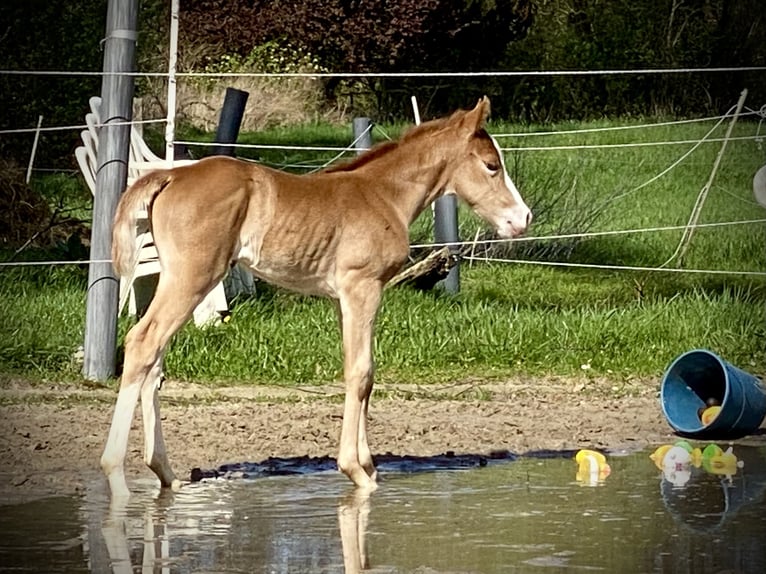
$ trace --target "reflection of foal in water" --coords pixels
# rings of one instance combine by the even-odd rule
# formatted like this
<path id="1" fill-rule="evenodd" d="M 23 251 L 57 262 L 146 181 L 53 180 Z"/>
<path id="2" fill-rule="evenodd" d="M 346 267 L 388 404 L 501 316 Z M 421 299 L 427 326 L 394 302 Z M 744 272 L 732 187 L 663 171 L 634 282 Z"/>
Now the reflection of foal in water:
<path id="1" fill-rule="evenodd" d="M 213 157 L 189 166 L 153 172 L 136 181 L 123 195 L 114 219 L 113 252 L 114 267 L 121 276 L 128 273 L 135 261 L 135 213 L 147 207 L 162 270 L 156 292 L 147 312 L 126 336 L 124 372 L 109 434 L 101 462 L 113 495 L 128 495 L 123 469 L 133 411 L 140 396 L 143 410 L 145 448 L 144 459 L 165 486 L 180 486 L 168 461 L 161 429 L 158 394 L 162 360 L 168 342 L 235 261 L 249 268 L 254 275 L 271 283 L 303 293 L 327 296 L 337 301 L 341 322 L 346 392 L 337 466 L 361 489 L 372 490 L 376 485 L 376 472 L 367 441 L 366 415 L 373 382 L 373 328 L 384 285 L 403 265 L 409 253 L 408 228 L 421 211 L 444 192 L 454 192 L 497 229 L 499 236 L 512 237 L 524 232 L 532 216 L 506 172 L 499 148 L 483 127 L 491 106 L 485 97 L 474 108 L 412 128 L 400 141 L 383 143 L 348 163 L 309 175 L 297 176 L 229 158 Z"/>

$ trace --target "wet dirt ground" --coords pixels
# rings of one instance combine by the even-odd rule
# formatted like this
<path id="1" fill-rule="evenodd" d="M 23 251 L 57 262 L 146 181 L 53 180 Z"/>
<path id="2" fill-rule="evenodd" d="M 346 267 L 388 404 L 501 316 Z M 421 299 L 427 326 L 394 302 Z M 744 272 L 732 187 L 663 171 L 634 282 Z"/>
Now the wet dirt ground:
<path id="1" fill-rule="evenodd" d="M 674 440 L 674 435 L 663 417 L 658 400 L 659 381 L 616 382 L 596 379 L 558 379 L 550 378 L 494 382 L 472 381 L 438 385 L 377 385 L 370 408 L 369 436 L 373 454 L 429 456 L 445 453 L 487 455 L 497 450 L 521 454 L 539 450 L 562 450 L 583 448 L 636 450 Z M 244 385 L 230 386 L 202 385 L 170 380 L 161 389 L 163 428 L 171 462 L 181 479 L 189 479 L 193 468 L 215 468 L 228 463 L 263 460 L 269 457 L 336 456 L 342 414 L 342 387 L 339 383 L 318 387 L 291 388 Z M 99 471 L 98 463 L 111 418 L 117 387 L 35 382 L 0 378 L 0 500 L 7 504 L 53 495 L 67 495 L 79 492 Z M 142 444 L 140 414 L 137 408 L 130 438 L 127 466 L 128 480 L 153 476 L 141 461 Z"/>

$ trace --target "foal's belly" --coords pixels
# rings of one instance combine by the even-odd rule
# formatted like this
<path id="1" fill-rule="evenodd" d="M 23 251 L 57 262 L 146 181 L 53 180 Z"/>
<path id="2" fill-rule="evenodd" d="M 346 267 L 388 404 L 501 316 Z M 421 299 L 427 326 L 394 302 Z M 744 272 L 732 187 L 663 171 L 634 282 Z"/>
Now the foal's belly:
<path id="1" fill-rule="evenodd" d="M 275 285 L 304 294 L 335 297 L 336 293 L 334 278 L 335 268 L 334 261 L 327 252 L 321 255 L 312 256 L 302 253 L 264 248 L 259 249 L 249 242 L 244 242 L 234 256 L 235 260 L 248 269 L 258 278 Z"/>
<path id="2" fill-rule="evenodd" d="M 267 282 L 302 294 L 334 297 L 336 293 L 333 278 L 330 274 L 313 272 L 311 269 L 307 269 L 296 266 L 288 266 L 270 265 L 262 263 L 250 268 L 252 273 L 257 277 Z"/>

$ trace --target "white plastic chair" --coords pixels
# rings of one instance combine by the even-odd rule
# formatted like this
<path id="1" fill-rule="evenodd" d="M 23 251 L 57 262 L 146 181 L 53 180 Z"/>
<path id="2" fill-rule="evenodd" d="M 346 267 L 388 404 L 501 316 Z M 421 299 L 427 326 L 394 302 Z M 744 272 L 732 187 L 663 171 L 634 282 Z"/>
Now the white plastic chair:
<path id="1" fill-rule="evenodd" d="M 755 173 L 753 184 L 753 189 L 754 195 L 757 201 L 762 207 L 766 208 L 766 164 Z"/>
<path id="2" fill-rule="evenodd" d="M 131 274 L 120 279 L 119 315 L 127 302 L 129 314 L 135 315 L 147 307 L 152 298 L 161 269 L 161 265 L 151 232 L 147 212 L 140 211 L 137 218 L 136 241 L 139 255 L 135 266 Z M 82 146 L 75 148 L 75 156 L 85 181 L 92 193 L 96 194 L 97 155 L 99 136 L 101 98 L 92 96 L 89 101 L 91 112 L 85 115 L 87 129 L 81 132 Z M 194 159 L 169 162 L 154 154 L 138 132 L 132 127 L 128 169 L 128 185 L 144 174 L 153 170 L 194 163 Z M 195 324 L 202 326 L 221 322 L 222 314 L 228 311 L 228 305 L 222 281 L 212 290 L 194 311 Z"/>

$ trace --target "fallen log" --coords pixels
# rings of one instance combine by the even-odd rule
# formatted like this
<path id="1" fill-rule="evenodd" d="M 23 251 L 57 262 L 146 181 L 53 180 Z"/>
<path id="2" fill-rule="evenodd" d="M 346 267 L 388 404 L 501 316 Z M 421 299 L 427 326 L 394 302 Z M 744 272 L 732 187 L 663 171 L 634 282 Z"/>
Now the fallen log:
<path id="1" fill-rule="evenodd" d="M 392 278 L 386 285 L 387 288 L 399 285 L 407 285 L 420 290 L 430 290 L 440 281 L 446 277 L 451 269 L 457 264 L 459 259 L 457 254 L 450 252 L 449 248 L 445 246 L 440 249 L 431 252 L 427 256 L 408 267 Z"/>

